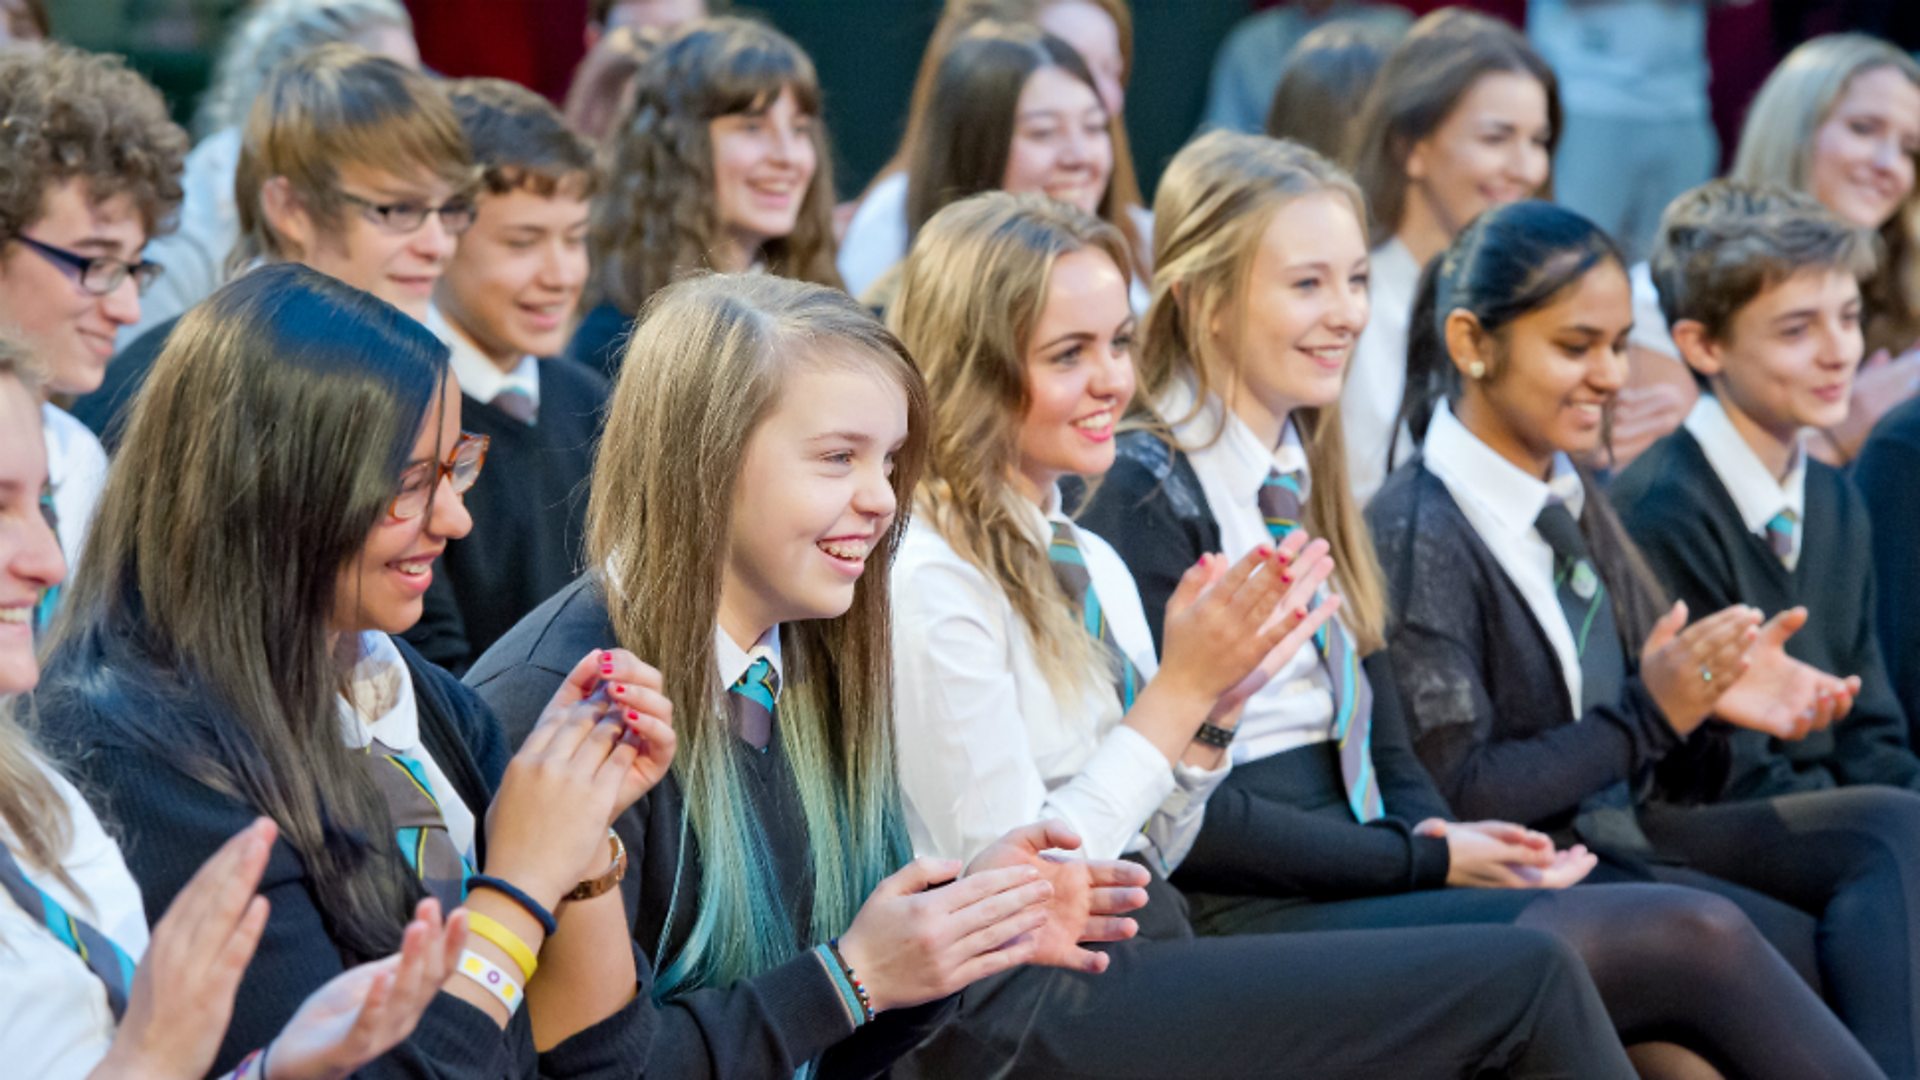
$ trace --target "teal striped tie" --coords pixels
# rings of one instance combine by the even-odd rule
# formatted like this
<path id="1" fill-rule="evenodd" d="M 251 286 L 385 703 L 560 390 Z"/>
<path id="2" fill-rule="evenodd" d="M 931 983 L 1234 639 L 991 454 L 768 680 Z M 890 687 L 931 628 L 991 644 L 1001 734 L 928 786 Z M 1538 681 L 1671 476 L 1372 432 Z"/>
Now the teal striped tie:
<path id="1" fill-rule="evenodd" d="M 1087 632 L 1105 647 L 1111 658 L 1116 691 L 1124 711 L 1132 708 L 1141 684 L 1139 672 L 1115 640 L 1096 591 L 1092 587 L 1091 576 L 1071 525 L 1057 521 L 1052 523 L 1052 540 L 1049 546 L 1049 558 L 1057 580 L 1080 615 Z"/>
<path id="2" fill-rule="evenodd" d="M 757 749 L 764 750 L 770 741 L 779 690 L 779 674 L 767 656 L 761 656 L 754 660 L 729 689 L 728 704 L 737 731 L 743 739 Z"/>
<path id="3" fill-rule="evenodd" d="M 29 880 L 11 852 L 0 844 L 0 885 L 27 914 L 41 922 L 54 937 L 78 956 L 105 986 L 107 1002 L 117 1023 L 124 1015 L 135 974 L 135 964 L 132 958 L 96 928 L 69 913 L 57 900 Z"/>
<path id="4" fill-rule="evenodd" d="M 1337 745 L 1350 808 L 1359 822 L 1366 823 L 1384 816 L 1384 805 L 1370 751 L 1372 690 L 1364 672 L 1360 669 L 1357 648 L 1347 628 L 1337 619 L 1329 619 L 1313 637 L 1329 679 L 1334 708 L 1332 734 Z M 1299 527 L 1303 519 L 1303 483 L 1299 473 L 1283 473 L 1271 468 L 1257 498 L 1269 534 L 1276 543 Z"/>
<path id="5" fill-rule="evenodd" d="M 443 911 L 450 912 L 464 901 L 467 879 L 474 871 L 449 834 L 443 812 L 420 762 L 375 739 L 363 757 L 367 768 L 386 804 L 395 829 L 396 841 L 407 863 L 428 893 L 441 901 Z"/>
<path id="6" fill-rule="evenodd" d="M 1795 550 L 1796 535 L 1798 520 L 1797 515 L 1790 508 L 1782 510 L 1771 518 L 1764 526 L 1764 538 L 1773 554 L 1785 565 Z"/>

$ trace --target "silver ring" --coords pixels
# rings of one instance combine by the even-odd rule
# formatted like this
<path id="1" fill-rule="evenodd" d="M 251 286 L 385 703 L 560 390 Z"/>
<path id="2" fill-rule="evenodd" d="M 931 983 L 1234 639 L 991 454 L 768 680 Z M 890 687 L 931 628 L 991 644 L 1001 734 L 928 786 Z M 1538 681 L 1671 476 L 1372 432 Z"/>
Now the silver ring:
<path id="1" fill-rule="evenodd" d="M 1713 675 L 1710 669 L 1706 665 L 1701 665 L 1700 672 L 1703 682 L 1710 683 L 1713 681 Z"/>

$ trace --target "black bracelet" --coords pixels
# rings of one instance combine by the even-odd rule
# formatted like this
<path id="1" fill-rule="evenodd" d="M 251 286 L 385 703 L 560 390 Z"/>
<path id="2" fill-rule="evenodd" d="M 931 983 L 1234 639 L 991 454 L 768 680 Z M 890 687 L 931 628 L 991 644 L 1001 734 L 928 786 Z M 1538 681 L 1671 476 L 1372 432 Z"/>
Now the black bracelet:
<path id="1" fill-rule="evenodd" d="M 500 893 L 520 906 L 543 927 L 546 934 L 552 936 L 557 930 L 557 920 L 551 912 L 528 894 L 505 880 L 484 874 L 475 874 L 468 877 L 466 884 L 469 892 L 477 888 L 487 888 Z"/>
<path id="2" fill-rule="evenodd" d="M 1235 737 L 1236 730 L 1222 727 L 1209 723 L 1203 723 L 1195 733 L 1194 740 L 1208 746 L 1223 749 L 1229 748 Z"/>

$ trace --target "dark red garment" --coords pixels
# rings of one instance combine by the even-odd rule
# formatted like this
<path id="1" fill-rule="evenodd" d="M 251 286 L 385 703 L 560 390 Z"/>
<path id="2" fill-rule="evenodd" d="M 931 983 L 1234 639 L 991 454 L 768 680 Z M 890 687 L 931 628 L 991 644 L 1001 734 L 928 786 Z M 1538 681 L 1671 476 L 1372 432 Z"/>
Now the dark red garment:
<path id="1" fill-rule="evenodd" d="M 530 87 L 557 102 L 563 97 L 575 67 L 584 54 L 587 0 L 406 0 L 425 66 L 449 77 L 489 76 L 508 79 Z"/>

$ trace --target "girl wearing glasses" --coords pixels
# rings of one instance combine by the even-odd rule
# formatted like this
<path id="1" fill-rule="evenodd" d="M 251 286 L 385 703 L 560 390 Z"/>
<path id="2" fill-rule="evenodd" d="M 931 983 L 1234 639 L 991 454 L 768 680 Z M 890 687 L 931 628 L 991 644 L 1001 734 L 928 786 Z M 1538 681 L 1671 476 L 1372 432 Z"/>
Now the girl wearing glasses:
<path id="1" fill-rule="evenodd" d="M 472 937 L 415 1033 L 360 1076 L 588 1075 L 641 1054 L 646 1024 L 633 1014 L 634 963 L 614 886 L 625 864 L 607 826 L 663 771 L 673 746 L 658 674 L 622 652 L 597 650 L 577 660 L 525 748 L 512 761 L 494 720 L 472 695 L 393 637 L 417 620 L 436 555 L 471 526 L 460 499 L 484 463 L 485 443 L 459 435 L 459 397 L 438 339 L 392 306 L 305 268 L 280 264 L 251 272 L 181 318 L 128 425 L 126 466 L 111 474 L 81 578 L 55 636 L 38 705 L 46 729 L 125 831 L 130 867 L 151 907 L 165 906 L 218 844 L 263 814 L 279 828 L 260 885 L 271 908 L 215 1065 L 224 1069 L 264 1042 L 304 996 L 351 963 L 391 953 L 414 906 L 427 894 L 466 911 Z M 541 947 L 563 926 L 567 945 Z"/>

